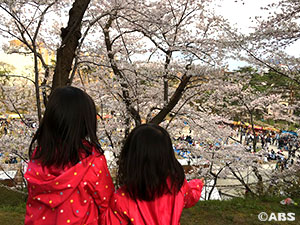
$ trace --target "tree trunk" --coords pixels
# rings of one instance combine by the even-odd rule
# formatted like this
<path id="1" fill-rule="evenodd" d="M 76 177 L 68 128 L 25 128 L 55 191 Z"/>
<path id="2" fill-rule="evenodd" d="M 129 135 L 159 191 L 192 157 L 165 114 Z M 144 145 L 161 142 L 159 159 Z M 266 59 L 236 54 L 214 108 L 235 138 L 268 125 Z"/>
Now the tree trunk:
<path id="1" fill-rule="evenodd" d="M 245 187 L 246 193 L 248 193 L 252 195 L 256 195 L 255 194 L 251 189 L 247 183 L 243 180 L 243 177 L 239 177 L 238 174 L 236 174 L 234 170 L 229 166 L 228 167 L 236 179 Z"/>
<path id="2" fill-rule="evenodd" d="M 252 110 L 250 113 L 251 125 L 252 130 L 253 134 L 253 152 L 256 152 L 256 147 L 257 141 L 254 127 L 253 114 Z"/>
<path id="3" fill-rule="evenodd" d="M 258 180 L 257 185 L 257 191 L 259 195 L 263 195 L 264 190 L 263 179 L 259 172 L 258 168 L 256 166 L 252 166 L 253 170 L 253 171 L 255 174 Z"/>
<path id="4" fill-rule="evenodd" d="M 41 103 L 40 96 L 39 79 L 39 74 L 38 63 L 36 46 L 34 44 L 34 57 L 35 79 L 35 90 L 36 102 L 38 118 L 39 124 L 41 120 Z"/>
<path id="5" fill-rule="evenodd" d="M 150 123 L 159 124 L 162 122 L 167 115 L 176 105 L 181 98 L 181 97 L 184 92 L 185 87 L 187 86 L 191 77 L 192 76 L 184 75 L 182 78 L 181 82 L 174 93 L 170 99 L 170 100 L 166 106 L 150 121 Z"/>
<path id="6" fill-rule="evenodd" d="M 52 87 L 52 91 L 58 87 L 64 86 L 66 85 L 70 85 L 69 80 L 69 75 L 72 68 L 72 64 L 75 57 L 75 53 L 79 43 L 79 39 L 81 38 L 81 23 L 85 12 L 91 0 L 75 0 L 72 7 L 69 12 L 69 19 L 67 27 L 61 29 L 61 34 L 62 42 L 60 47 L 58 48 L 57 53 L 56 64 L 53 78 Z"/>
<path id="7" fill-rule="evenodd" d="M 170 63 L 172 55 L 172 52 L 170 51 L 168 51 L 166 56 L 165 65 L 165 73 L 163 77 L 164 89 L 164 106 L 167 106 L 168 102 L 169 87 L 168 80 L 168 73 L 169 75 L 168 67 Z"/>
<path id="8" fill-rule="evenodd" d="M 126 108 L 128 112 L 134 120 L 135 121 L 135 125 L 137 126 L 141 124 L 141 117 L 138 110 L 137 111 L 133 105 L 133 104 L 128 90 L 129 86 L 125 78 L 122 74 L 114 58 L 115 55 L 112 52 L 113 44 L 110 38 L 110 33 L 109 29 L 112 25 L 112 24 L 115 19 L 115 15 L 111 15 L 104 28 L 103 31 L 105 38 L 105 42 L 107 53 L 111 67 L 114 73 L 117 77 L 121 79 L 120 84 L 120 85 L 122 89 L 122 98 L 126 106 Z M 129 129 L 125 129 L 125 138 L 127 135 L 127 131 L 129 134 Z M 129 126 L 130 121 L 127 120 L 127 117 L 126 119 L 126 124 L 128 123 Z"/>

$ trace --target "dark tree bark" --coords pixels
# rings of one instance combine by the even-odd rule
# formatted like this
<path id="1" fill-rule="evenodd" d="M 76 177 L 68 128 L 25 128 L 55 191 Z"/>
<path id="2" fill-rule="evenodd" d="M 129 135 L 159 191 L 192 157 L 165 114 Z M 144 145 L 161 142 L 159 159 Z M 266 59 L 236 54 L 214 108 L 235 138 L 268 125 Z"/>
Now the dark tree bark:
<path id="1" fill-rule="evenodd" d="M 104 28 L 103 27 L 103 31 L 105 38 L 105 42 L 107 53 L 110 63 L 112 69 L 115 75 L 121 79 L 122 94 L 121 96 L 126 106 L 128 112 L 134 120 L 136 126 L 141 125 L 141 117 L 139 111 L 134 107 L 130 97 L 128 89 L 129 87 L 125 77 L 123 75 L 114 59 L 113 46 L 113 42 L 111 41 L 109 29 L 112 25 L 113 22 L 116 18 L 116 13 L 113 13 L 109 18 Z M 192 76 L 186 74 L 189 69 L 190 71 L 190 63 L 186 67 L 186 73 L 183 75 L 180 83 L 168 102 L 168 70 L 167 70 L 170 59 L 172 55 L 171 51 L 167 51 L 161 50 L 167 53 L 165 67 L 166 72 L 164 83 L 164 106 L 156 116 L 149 121 L 149 123 L 160 124 L 165 118 L 172 110 L 177 104 L 181 98 Z M 148 35 L 144 33 L 144 35 Z"/>
<path id="2" fill-rule="evenodd" d="M 115 14 L 112 14 L 109 18 L 103 30 L 103 31 L 105 38 L 105 43 L 107 51 L 107 55 L 109 59 L 110 64 L 114 74 L 122 80 L 120 84 L 122 89 L 122 96 L 121 96 L 126 106 L 126 108 L 128 112 L 134 120 L 135 121 L 135 125 L 137 126 L 141 124 L 141 118 L 139 112 L 134 107 L 129 94 L 128 87 L 129 89 L 128 83 L 127 83 L 125 78 L 121 72 L 114 58 L 114 53 L 112 53 L 113 44 L 110 37 L 110 33 L 109 29 L 112 25 L 113 21 L 116 19 Z M 127 136 L 126 132 L 130 132 L 126 129 L 125 133 Z M 131 121 L 127 120 L 125 120 L 129 123 Z"/>
<path id="3" fill-rule="evenodd" d="M 171 97 L 170 100 L 166 106 L 154 117 L 153 118 L 149 123 L 160 124 L 165 118 L 168 114 L 176 105 L 181 98 L 183 93 L 184 93 L 184 90 L 188 84 L 190 80 L 191 76 L 189 75 L 184 75 L 182 78 L 181 82 L 174 93 Z"/>
<path id="4" fill-rule="evenodd" d="M 79 43 L 79 39 L 81 38 L 81 23 L 85 12 L 91 0 L 75 0 L 72 7 L 69 12 L 69 19 L 67 27 L 61 29 L 61 34 L 62 42 L 60 47 L 58 48 L 57 53 L 56 64 L 53 78 L 52 87 L 52 91 L 58 87 L 64 86 L 66 85 L 70 85 L 69 79 L 69 75 L 72 68 L 72 64 L 75 57 L 75 53 Z"/>

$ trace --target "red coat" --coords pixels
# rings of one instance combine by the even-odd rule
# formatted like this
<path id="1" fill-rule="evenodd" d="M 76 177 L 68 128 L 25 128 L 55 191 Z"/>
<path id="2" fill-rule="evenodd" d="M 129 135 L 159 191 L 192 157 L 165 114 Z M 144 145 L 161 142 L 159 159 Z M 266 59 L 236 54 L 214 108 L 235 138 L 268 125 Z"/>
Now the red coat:
<path id="1" fill-rule="evenodd" d="M 105 214 L 105 224 L 110 225 L 116 225 L 120 224 L 124 225 L 128 224 L 145 225 L 180 225 L 180 219 L 183 208 L 188 208 L 193 206 L 197 203 L 200 198 L 203 185 L 203 181 L 196 179 L 189 182 L 189 184 L 185 179 L 183 186 L 177 194 L 166 194 L 152 201 L 148 201 L 132 200 L 126 192 L 124 188 L 120 188 L 113 196 L 110 203 L 110 207 L 108 209 Z"/>
<path id="2" fill-rule="evenodd" d="M 107 166 L 106 160 L 104 155 L 100 155 L 93 150 L 93 154 L 82 160 L 74 166 L 67 167 L 64 169 L 42 167 L 38 161 L 32 160 L 29 162 L 27 171 L 25 174 L 28 184 L 28 197 L 26 209 L 25 225 L 41 224 L 46 225 L 56 225 L 73 224 L 79 225 L 83 224 L 90 225 L 94 225 L 99 224 L 104 211 L 108 208 L 109 201 L 114 190 L 114 186 L 109 172 Z"/>

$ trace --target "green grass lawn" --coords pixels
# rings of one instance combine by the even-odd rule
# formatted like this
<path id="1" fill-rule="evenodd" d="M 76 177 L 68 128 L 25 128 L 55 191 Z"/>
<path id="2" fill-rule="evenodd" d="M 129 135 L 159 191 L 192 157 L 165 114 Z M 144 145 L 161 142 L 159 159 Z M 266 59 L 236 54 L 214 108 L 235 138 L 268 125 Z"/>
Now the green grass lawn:
<path id="1" fill-rule="evenodd" d="M 2 187 L 0 187 L 0 224 L 3 225 L 19 225 L 24 224 L 25 209 L 26 201 L 26 196 L 22 194 L 12 191 Z"/>
<path id="2" fill-rule="evenodd" d="M 280 202 L 283 198 L 262 198 L 258 199 L 248 198 L 246 199 L 238 198 L 226 201 L 201 201 L 195 206 L 189 209 L 184 209 L 181 220 L 181 225 L 258 225 L 277 224 L 300 225 L 300 197 L 294 200 L 299 204 L 298 206 L 292 205 L 281 205 Z M 261 222 L 258 218 L 259 213 L 266 212 L 270 216 L 271 213 L 275 213 L 278 219 L 278 213 L 287 213 L 291 212 L 296 214 L 296 218 L 294 222 L 287 221 L 283 222 L 274 222 L 276 221 L 268 222 Z"/>
<path id="3" fill-rule="evenodd" d="M 244 199 L 238 198 L 226 201 L 201 201 L 195 206 L 189 209 L 184 209 L 181 220 L 181 225 L 266 225 L 270 224 L 277 225 L 300 225 L 300 195 L 299 198 L 294 199 L 298 204 L 298 206 L 292 205 L 281 205 L 280 202 L 283 198 L 264 198 L 256 199 L 250 198 Z M 0 225 L 20 225 L 24 224 L 25 206 L 25 202 L 26 200 L 24 195 L 10 191 L 5 188 L 0 187 Z M 257 215 L 262 212 L 266 212 L 269 216 L 272 212 L 277 214 L 280 213 L 287 213 L 291 212 L 296 214 L 296 219 L 292 222 L 274 222 L 260 222 Z"/>

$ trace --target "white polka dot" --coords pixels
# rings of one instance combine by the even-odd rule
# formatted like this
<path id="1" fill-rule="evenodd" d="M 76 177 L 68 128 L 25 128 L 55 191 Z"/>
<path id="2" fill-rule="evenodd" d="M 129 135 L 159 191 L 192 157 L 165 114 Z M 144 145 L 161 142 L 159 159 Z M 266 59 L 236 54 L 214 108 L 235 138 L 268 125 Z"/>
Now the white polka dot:
<path id="1" fill-rule="evenodd" d="M 44 220 L 47 218 L 45 216 L 41 218 Z"/>
<path id="2" fill-rule="evenodd" d="M 71 185 L 69 184 L 66 186 L 71 187 Z"/>
<path id="3" fill-rule="evenodd" d="M 36 199 L 40 201 L 40 198 L 38 198 Z"/>
<path id="4" fill-rule="evenodd" d="M 103 200 L 106 200 L 106 197 L 103 197 Z"/>
<path id="5" fill-rule="evenodd" d="M 63 213 L 64 212 L 62 208 L 60 211 L 60 213 Z"/>
<path id="6" fill-rule="evenodd" d="M 84 185 L 87 185 L 87 182 L 84 182 Z"/>
<path id="7" fill-rule="evenodd" d="M 98 183 L 100 182 L 96 182 L 96 185 L 100 184 Z"/>
<path id="8" fill-rule="evenodd" d="M 88 200 L 84 200 L 84 203 L 88 202 L 86 201 Z"/>

